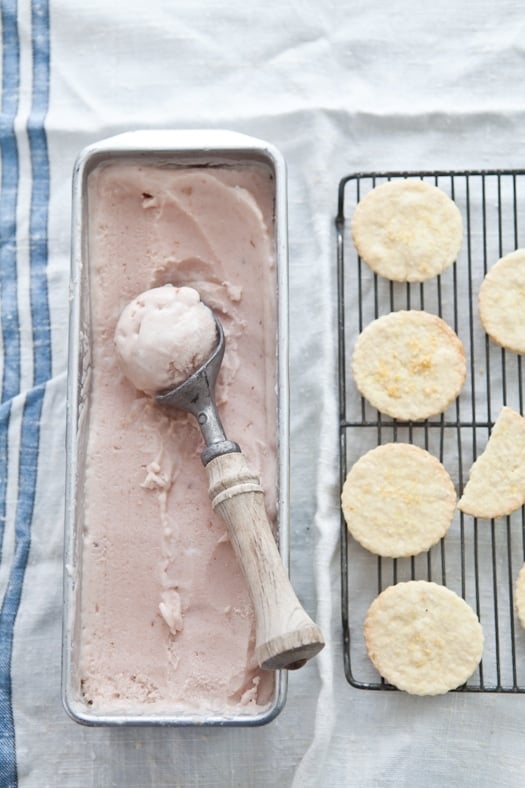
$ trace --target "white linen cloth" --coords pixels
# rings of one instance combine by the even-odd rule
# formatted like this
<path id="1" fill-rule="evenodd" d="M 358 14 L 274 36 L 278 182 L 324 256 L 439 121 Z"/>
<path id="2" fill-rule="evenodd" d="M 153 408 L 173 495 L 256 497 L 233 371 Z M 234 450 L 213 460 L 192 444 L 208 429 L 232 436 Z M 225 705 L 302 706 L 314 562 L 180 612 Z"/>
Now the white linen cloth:
<path id="1" fill-rule="evenodd" d="M 335 214 L 338 179 L 354 171 L 393 169 L 441 169 L 522 166 L 524 153 L 525 16 L 520 1 L 422 3 L 417 0 L 369 0 L 251 4 L 244 2 L 103 0 L 2 0 L 2 184 L 0 220 L 3 397 L 0 411 L 2 528 L 0 644 L 0 785 L 29 788 L 111 786 L 297 786 L 523 786 L 525 696 L 457 694 L 425 699 L 350 688 L 343 674 L 340 611 L 337 415 Z M 258 729 L 90 729 L 71 722 L 60 705 L 60 670 L 65 414 L 71 175 L 76 154 L 88 143 L 132 128 L 229 128 L 269 140 L 279 148 L 288 162 L 290 270 L 292 580 L 303 602 L 322 627 L 329 641 L 321 656 L 290 677 L 287 705 L 275 722 Z"/>

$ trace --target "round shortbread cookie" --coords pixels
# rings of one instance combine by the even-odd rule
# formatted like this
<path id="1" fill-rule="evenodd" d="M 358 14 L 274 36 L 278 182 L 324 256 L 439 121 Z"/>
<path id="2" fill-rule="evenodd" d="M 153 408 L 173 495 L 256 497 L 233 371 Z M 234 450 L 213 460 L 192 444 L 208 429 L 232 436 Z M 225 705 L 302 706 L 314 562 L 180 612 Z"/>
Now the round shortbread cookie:
<path id="1" fill-rule="evenodd" d="M 515 606 L 519 621 L 522 627 L 525 628 L 525 563 L 524 563 L 519 573 L 515 586 Z"/>
<path id="2" fill-rule="evenodd" d="M 397 688 L 416 695 L 435 695 L 445 693 L 462 685 L 469 679 L 481 660 L 484 643 L 483 631 L 478 618 L 473 610 L 462 598 L 446 587 L 428 581 L 409 581 L 390 586 L 373 601 L 366 616 L 364 627 L 365 642 L 370 659 L 382 677 Z"/>
<path id="3" fill-rule="evenodd" d="M 358 253 L 374 272 L 393 281 L 422 282 L 441 273 L 455 261 L 462 244 L 463 228 L 461 214 L 456 204 L 440 189 L 421 180 L 408 179 L 388 182 L 374 188 L 357 205 L 351 223 L 352 238 Z"/>
<path id="4" fill-rule="evenodd" d="M 511 514 L 525 504 L 525 418 L 519 413 L 504 405 L 494 425 L 485 448 L 473 464 L 469 473 L 469 478 L 458 504 L 460 510 L 475 517 L 491 519 Z"/>
<path id="5" fill-rule="evenodd" d="M 481 322 L 487 334 L 498 344 L 519 354 L 525 354 L 525 249 L 519 249 L 498 260 L 485 276 L 479 291 L 479 314 Z"/>
<path id="6" fill-rule="evenodd" d="M 457 501 L 454 485 L 444 466 L 429 452 L 414 445 L 402 443 L 389 443 L 373 449 L 362 456 L 352 467 L 343 486 L 341 498 L 343 513 L 349 532 L 365 548 L 376 554 L 391 558 L 414 556 L 430 548 L 445 535 L 453 519 Z"/>
<path id="7" fill-rule="evenodd" d="M 356 342 L 352 359 L 352 370 L 355 382 L 362 395 L 379 411 L 394 418 L 410 421 L 422 420 L 443 412 L 458 396 L 465 382 L 466 376 L 465 352 L 462 343 L 450 326 L 438 316 L 419 310 L 403 310 L 385 315 L 373 321 L 361 333 Z"/>

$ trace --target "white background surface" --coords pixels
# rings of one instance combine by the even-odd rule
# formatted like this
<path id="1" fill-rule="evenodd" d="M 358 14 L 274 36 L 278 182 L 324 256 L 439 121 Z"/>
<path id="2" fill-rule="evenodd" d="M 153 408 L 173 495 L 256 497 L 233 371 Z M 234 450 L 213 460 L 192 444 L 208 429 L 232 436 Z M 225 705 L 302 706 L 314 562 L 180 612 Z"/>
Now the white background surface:
<path id="1" fill-rule="evenodd" d="M 19 777 L 22 786 L 242 786 L 523 786 L 525 754 L 523 743 L 525 697 L 451 694 L 440 698 L 416 699 L 397 693 L 375 693 L 352 689 L 344 678 L 341 652 L 336 385 L 334 218 L 338 180 L 349 172 L 387 169 L 513 167 L 523 166 L 525 114 L 525 11 L 518 0 L 423 3 L 418 0 L 333 2 L 207 2 L 51 0 L 51 91 L 47 127 L 51 166 L 50 251 L 49 267 L 55 376 L 48 390 L 43 425 L 43 455 L 26 588 L 16 625 L 13 682 Z M 265 139 L 279 147 L 287 160 L 289 197 L 292 456 L 292 578 L 302 600 L 322 626 L 330 642 L 321 657 L 290 677 L 287 707 L 276 721 L 261 729 L 85 729 L 68 720 L 60 704 L 61 570 L 64 453 L 63 449 L 71 170 L 78 151 L 90 142 L 131 128 L 230 128 Z M 28 17 L 29 2 L 21 3 L 20 17 Z"/>

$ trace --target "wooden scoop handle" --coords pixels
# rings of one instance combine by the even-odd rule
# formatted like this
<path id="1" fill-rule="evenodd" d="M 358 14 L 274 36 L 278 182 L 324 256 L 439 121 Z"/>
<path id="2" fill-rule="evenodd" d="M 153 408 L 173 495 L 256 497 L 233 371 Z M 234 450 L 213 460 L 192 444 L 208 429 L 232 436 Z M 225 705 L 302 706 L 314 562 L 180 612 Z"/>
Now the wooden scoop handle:
<path id="1" fill-rule="evenodd" d="M 250 471 L 241 452 L 234 452 L 217 456 L 206 465 L 209 482 L 209 494 L 213 509 L 221 515 L 227 525 L 231 542 L 246 579 L 254 608 L 256 621 L 256 641 L 255 656 L 260 667 L 267 669 L 296 668 L 318 653 L 325 646 L 321 631 L 304 610 L 293 590 L 277 547 L 267 516 L 264 503 L 264 494 L 258 477 Z"/>

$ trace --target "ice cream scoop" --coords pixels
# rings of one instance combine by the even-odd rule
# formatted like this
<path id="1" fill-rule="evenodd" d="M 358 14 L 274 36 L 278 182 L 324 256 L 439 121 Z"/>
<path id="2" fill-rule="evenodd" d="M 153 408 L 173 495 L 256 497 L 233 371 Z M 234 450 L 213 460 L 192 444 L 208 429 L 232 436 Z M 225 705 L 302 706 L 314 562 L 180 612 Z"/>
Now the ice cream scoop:
<path id="1" fill-rule="evenodd" d="M 255 656 L 260 667 L 267 669 L 297 669 L 324 647 L 323 634 L 302 607 L 292 587 L 277 547 L 265 509 L 263 488 L 257 475 L 250 470 L 238 444 L 229 440 L 226 436 L 215 405 L 215 384 L 225 350 L 225 338 L 221 323 L 210 309 L 215 325 L 215 346 L 209 356 L 184 382 L 167 390 L 159 391 L 154 398 L 160 404 L 189 412 L 197 419 L 206 445 L 202 454 L 202 460 L 208 475 L 210 501 L 214 510 L 220 514 L 226 523 L 232 545 L 245 577 L 254 609 L 256 624 Z"/>

